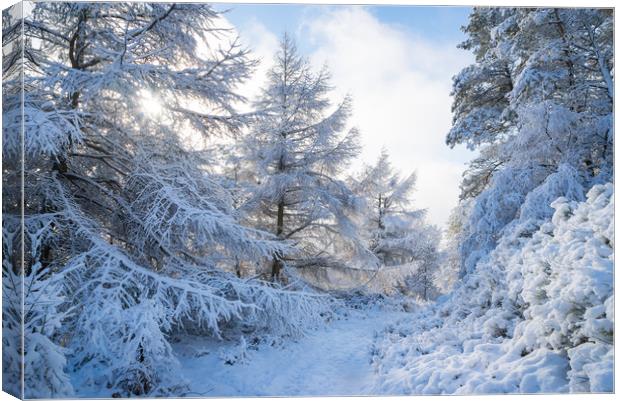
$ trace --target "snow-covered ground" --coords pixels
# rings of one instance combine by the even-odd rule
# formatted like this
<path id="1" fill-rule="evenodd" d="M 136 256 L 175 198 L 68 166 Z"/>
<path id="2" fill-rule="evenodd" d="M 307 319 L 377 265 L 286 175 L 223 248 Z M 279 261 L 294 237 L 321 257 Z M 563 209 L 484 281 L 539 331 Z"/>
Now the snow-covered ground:
<path id="1" fill-rule="evenodd" d="M 614 298 L 613 289 L 614 233 L 614 193 L 612 184 L 594 186 L 588 193 L 586 201 L 578 202 L 560 198 L 550 204 L 555 211 L 552 218 L 535 223 L 530 219 L 515 222 L 506 232 L 493 252 L 476 266 L 476 271 L 468 274 L 453 292 L 401 322 L 377 344 L 376 366 L 379 373 L 378 391 L 391 395 L 427 394 L 550 393 L 581 392 L 614 392 L 613 371 Z"/>
<path id="2" fill-rule="evenodd" d="M 178 396 L 315 396 L 522 393 L 611 392 L 613 388 L 613 285 L 614 236 L 613 217 L 614 197 L 612 184 L 593 186 L 583 203 L 560 198 L 551 204 L 555 212 L 550 220 L 516 222 L 504 236 L 495 250 L 449 294 L 427 304 L 417 304 L 407 298 L 348 294 L 347 298 L 333 298 L 331 312 L 323 314 L 315 329 L 307 329 L 305 336 L 285 337 L 252 330 L 240 338 L 238 330 L 220 340 L 204 336 L 175 335 L 170 338 L 179 376 L 169 380 L 170 394 Z M 100 387 L 99 392 L 81 392 L 79 396 L 108 397 L 110 391 Z M 75 388 L 83 389 L 88 387 L 74 378 Z"/>
<path id="3" fill-rule="evenodd" d="M 216 342 L 198 337 L 185 338 L 174 347 L 182 366 L 182 373 L 188 381 L 190 389 L 185 396 L 301 396 L 324 395 L 370 395 L 374 386 L 376 375 L 371 364 L 375 340 L 390 327 L 408 316 L 408 312 L 376 307 L 364 310 L 347 310 L 324 327 L 310 332 L 305 336 L 296 340 L 286 339 L 274 345 L 262 344 L 256 348 L 251 345 L 252 338 L 247 339 L 246 348 L 238 342 Z"/>

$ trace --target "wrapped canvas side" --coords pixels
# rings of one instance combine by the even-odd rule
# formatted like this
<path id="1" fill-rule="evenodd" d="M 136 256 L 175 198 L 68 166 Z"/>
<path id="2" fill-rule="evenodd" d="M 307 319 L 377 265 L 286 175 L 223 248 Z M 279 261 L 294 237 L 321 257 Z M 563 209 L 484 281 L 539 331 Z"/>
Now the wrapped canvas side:
<path id="1" fill-rule="evenodd" d="M 18 398 L 24 398 L 23 379 L 24 375 L 23 330 L 24 294 L 23 270 L 23 214 L 24 196 L 22 183 L 23 177 L 23 110 L 22 106 L 24 65 L 23 61 L 24 47 L 23 22 L 23 3 L 20 2 L 4 10 L 2 16 L 3 73 L 2 88 L 3 135 L 2 182 L 2 354 L 2 387 L 4 391 Z"/>
<path id="2" fill-rule="evenodd" d="M 28 35 L 25 19 L 32 9 L 32 3 L 21 2 L 3 11 L 3 176 L 2 244 L 3 261 L 2 306 L 3 322 L 3 390 L 19 398 L 50 398 L 56 396 L 69 396 L 71 387 L 65 370 L 66 358 L 59 331 L 63 314 L 61 310 L 61 282 L 52 282 L 54 254 L 59 233 L 53 222 L 54 211 L 49 207 L 45 194 L 39 191 L 41 176 L 47 167 L 41 157 L 50 125 L 45 123 L 45 106 L 32 88 L 37 74 L 37 67 L 34 55 L 38 50 L 39 39 L 34 35 Z M 47 110 L 53 114 L 57 111 Z"/>

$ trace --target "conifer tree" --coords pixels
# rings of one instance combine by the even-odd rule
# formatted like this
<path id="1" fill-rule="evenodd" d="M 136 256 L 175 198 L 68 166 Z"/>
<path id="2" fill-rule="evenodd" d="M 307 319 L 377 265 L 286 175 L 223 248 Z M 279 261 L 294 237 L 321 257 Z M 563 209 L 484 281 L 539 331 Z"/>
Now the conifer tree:
<path id="1" fill-rule="evenodd" d="M 435 277 L 441 257 L 438 247 L 440 239 L 440 233 L 438 229 L 425 223 L 424 218 L 426 210 L 414 209 L 412 196 L 415 188 L 416 177 L 415 173 L 403 178 L 391 165 L 387 151 L 383 149 L 375 165 L 367 165 L 358 176 L 351 179 L 354 190 L 365 202 L 361 237 L 366 241 L 368 248 L 379 261 L 379 268 L 400 266 L 403 271 L 402 276 L 406 278 L 406 292 L 411 292 L 425 299 L 432 297 L 436 292 Z"/>
<path id="2" fill-rule="evenodd" d="M 34 362 L 24 366 L 27 380 L 41 380 L 40 385 L 27 387 L 26 398 L 63 396 L 71 393 L 70 383 L 60 369 L 80 369 L 83 387 L 97 382 L 119 395 L 166 394 L 182 385 L 167 336 L 180 328 L 218 336 L 225 321 L 229 329 L 237 325 L 284 334 L 297 334 L 324 309 L 324 301 L 312 294 L 281 290 L 257 281 L 246 282 L 229 273 L 238 257 L 253 260 L 269 257 L 284 248 L 271 234 L 241 225 L 231 193 L 214 169 L 211 149 L 192 150 L 183 139 L 188 135 L 235 135 L 246 121 L 232 105 L 244 100 L 235 87 L 249 76 L 253 62 L 238 42 L 219 26 L 219 14 L 209 5 L 149 3 L 84 3 L 38 2 L 15 22 L 3 14 L 6 25 L 2 40 L 7 42 L 24 28 L 24 45 L 3 47 L 10 51 L 2 68 L 19 70 L 3 82 L 3 168 L 3 235 L 9 244 L 24 242 L 26 251 L 23 265 L 9 258 L 10 253 L 3 251 L 3 292 L 20 294 L 20 282 L 37 282 L 23 303 L 32 304 L 33 314 L 27 316 L 21 357 Z M 20 318 L 19 302 L 4 302 L 3 315 Z M 7 223 L 22 215 L 26 237 Z M 19 198 L 22 173 L 26 199 Z M 61 340 L 72 356 L 65 362 Z"/>
<path id="3" fill-rule="evenodd" d="M 316 73 L 312 71 L 307 60 L 300 56 L 291 37 L 285 33 L 275 60 L 275 64 L 268 74 L 268 82 L 254 106 L 262 113 L 252 128 L 245 145 L 248 157 L 255 167 L 258 182 L 253 202 L 260 210 L 260 226 L 276 235 L 280 240 L 292 242 L 296 251 L 287 253 L 278 252 L 273 257 L 271 275 L 273 279 L 278 279 L 286 263 L 301 267 L 309 267 L 328 262 L 329 256 L 320 248 L 325 239 L 332 234 L 355 240 L 355 230 L 350 215 L 355 205 L 355 197 L 339 176 L 350 160 L 358 154 L 359 150 L 357 129 L 347 129 L 346 124 L 351 112 L 351 101 L 348 97 L 334 107 L 330 100 L 329 74 L 325 68 Z"/>
<path id="4" fill-rule="evenodd" d="M 467 223 L 463 225 L 463 239 L 461 253 L 464 271 L 471 271 L 478 260 L 494 248 L 503 228 L 516 219 L 550 217 L 552 210 L 548 203 L 560 195 L 581 201 L 592 185 L 610 180 L 612 173 L 613 49 L 613 15 L 610 9 L 551 9 L 475 8 L 464 31 L 469 37 L 461 46 L 473 52 L 477 60 L 454 78 L 453 126 L 446 139 L 450 146 L 461 143 L 480 150 L 479 156 L 471 163 L 462 183 L 462 199 L 475 199 Z M 534 206 L 536 196 L 541 202 Z M 548 194 L 542 198 L 536 194 L 544 193 Z"/>

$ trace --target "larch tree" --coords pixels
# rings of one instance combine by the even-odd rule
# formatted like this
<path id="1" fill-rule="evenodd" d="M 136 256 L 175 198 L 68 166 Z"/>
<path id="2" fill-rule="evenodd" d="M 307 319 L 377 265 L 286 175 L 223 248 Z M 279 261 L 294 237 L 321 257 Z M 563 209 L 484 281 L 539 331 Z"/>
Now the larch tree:
<path id="1" fill-rule="evenodd" d="M 436 291 L 435 278 L 441 257 L 438 247 L 440 240 L 440 231 L 424 222 L 425 210 L 414 209 L 412 196 L 415 189 L 416 177 L 415 173 L 403 178 L 391 165 L 387 151 L 383 150 L 376 163 L 365 167 L 357 177 L 350 178 L 352 189 L 364 200 L 365 207 L 363 215 L 362 236 L 372 254 L 376 256 L 380 268 L 387 267 L 392 268 L 399 266 L 403 269 L 410 270 L 412 274 L 403 273 L 408 290 L 428 300 Z"/>
<path id="2" fill-rule="evenodd" d="M 268 82 L 254 106 L 260 113 L 250 131 L 245 144 L 246 153 L 255 170 L 257 183 L 252 202 L 260 212 L 257 218 L 259 226 L 272 232 L 282 241 L 287 241 L 294 246 L 293 252 L 275 252 L 271 265 L 271 279 L 278 279 L 286 263 L 299 267 L 308 267 L 333 263 L 329 251 L 330 243 L 324 244 L 330 235 L 348 238 L 354 241 L 356 234 L 355 227 L 350 215 L 355 206 L 355 197 L 339 176 L 350 160 L 358 154 L 359 150 L 357 129 L 347 129 L 346 124 L 351 112 L 351 101 L 348 97 L 334 107 L 330 99 L 329 74 L 325 68 L 317 73 L 312 71 L 307 60 L 300 56 L 291 37 L 285 33 L 275 60 L 275 64 L 268 73 Z"/>
<path id="3" fill-rule="evenodd" d="M 5 341 L 11 342 L 16 323 L 23 317 L 25 325 L 23 354 L 5 353 L 3 367 L 18 366 L 20 357 L 25 357 L 25 395 L 14 370 L 4 372 L 13 392 L 28 398 L 66 396 L 73 392 L 66 371 L 80 369 L 81 388 L 98 384 L 120 395 L 165 394 L 182 384 L 167 336 L 180 328 L 214 336 L 237 325 L 284 334 L 297 334 L 324 309 L 324 301 L 312 294 L 289 291 L 242 280 L 229 273 L 236 258 L 263 259 L 286 249 L 272 234 L 240 225 L 231 192 L 212 168 L 211 149 L 192 150 L 185 143 L 186 135 L 234 135 L 245 122 L 232 105 L 243 100 L 235 87 L 249 76 L 253 62 L 246 51 L 218 23 L 219 14 L 208 5 L 148 3 L 82 3 L 36 2 L 26 16 L 3 15 L 4 72 L 3 95 L 3 294 L 20 296 L 21 282 L 34 283 L 23 296 L 29 312 L 23 316 L 19 300 L 3 304 Z M 13 256 L 23 241 L 25 264 Z M 27 199 L 20 198 L 21 177 Z"/>

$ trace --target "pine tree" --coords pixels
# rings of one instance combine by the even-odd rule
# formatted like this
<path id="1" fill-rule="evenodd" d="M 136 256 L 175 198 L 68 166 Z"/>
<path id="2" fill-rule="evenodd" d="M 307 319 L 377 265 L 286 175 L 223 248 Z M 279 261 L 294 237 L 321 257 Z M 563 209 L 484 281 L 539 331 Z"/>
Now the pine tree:
<path id="1" fill-rule="evenodd" d="M 464 69 L 454 80 L 453 126 L 446 139 L 450 146 L 460 143 L 480 150 L 480 156 L 471 163 L 462 184 L 462 199 L 475 199 L 468 221 L 463 227 L 461 252 L 464 271 L 471 271 L 478 260 L 494 248 L 503 228 L 516 219 L 524 220 L 531 216 L 533 193 L 543 185 L 556 196 L 573 196 L 575 200 L 583 199 L 589 187 L 597 183 L 609 181 L 612 173 L 612 144 L 613 76 L 612 15 L 609 9 L 527 9 L 475 8 L 464 30 L 469 37 L 461 46 L 475 53 L 476 63 Z M 552 209 L 545 203 L 536 206 L 538 218 L 551 216 Z"/>
<path id="2" fill-rule="evenodd" d="M 378 258 L 382 265 L 394 265 L 408 262 L 414 244 L 404 241 L 414 223 L 419 221 L 424 214 L 424 210 L 412 210 L 411 205 L 411 195 L 414 189 L 416 178 L 415 173 L 401 180 L 399 173 L 394 172 L 384 148 L 375 165 L 367 166 L 354 182 L 355 191 L 366 199 L 367 204 L 365 230 L 369 248 Z"/>

